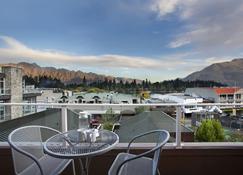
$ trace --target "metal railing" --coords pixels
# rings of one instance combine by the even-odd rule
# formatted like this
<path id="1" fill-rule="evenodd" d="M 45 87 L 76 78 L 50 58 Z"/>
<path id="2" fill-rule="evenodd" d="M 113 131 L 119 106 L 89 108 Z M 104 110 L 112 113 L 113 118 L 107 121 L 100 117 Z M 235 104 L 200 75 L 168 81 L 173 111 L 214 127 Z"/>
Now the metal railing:
<path id="1" fill-rule="evenodd" d="M 69 109 L 96 110 L 106 110 L 110 108 L 114 110 L 118 109 L 123 110 L 130 109 L 134 109 L 137 107 L 141 107 L 145 106 L 150 107 L 175 107 L 176 109 L 176 136 L 175 143 L 170 143 L 168 144 L 170 147 L 179 148 L 186 146 L 192 147 L 200 145 L 204 147 L 210 146 L 221 147 L 229 146 L 232 147 L 241 147 L 243 146 L 243 142 L 220 142 L 214 143 L 216 142 L 198 143 L 199 142 L 191 143 L 193 142 L 188 143 L 182 142 L 181 135 L 181 119 L 183 114 L 183 110 L 181 109 L 186 106 L 190 106 L 194 105 L 204 107 L 208 106 L 212 106 L 225 107 L 225 106 L 235 108 L 237 105 L 238 109 L 239 107 L 243 108 L 243 103 L 213 103 L 191 104 L 169 103 L 147 104 L 84 104 L 62 103 L 9 103 L 0 103 L 0 105 L 5 106 L 40 106 L 52 108 L 57 108 L 61 109 L 61 124 L 62 132 L 64 132 L 68 130 L 68 114 L 67 110 Z"/>
<path id="2" fill-rule="evenodd" d="M 24 94 L 35 93 L 41 93 L 41 90 L 37 89 L 25 89 L 24 87 L 23 92 Z"/>

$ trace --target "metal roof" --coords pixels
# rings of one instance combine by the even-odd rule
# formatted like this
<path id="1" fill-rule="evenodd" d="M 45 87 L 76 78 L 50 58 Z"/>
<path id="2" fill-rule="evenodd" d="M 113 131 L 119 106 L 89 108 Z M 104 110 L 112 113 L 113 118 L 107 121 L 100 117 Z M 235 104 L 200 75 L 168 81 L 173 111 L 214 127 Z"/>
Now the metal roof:
<path id="1" fill-rule="evenodd" d="M 241 88 L 235 87 L 222 87 L 220 88 L 214 88 L 214 90 L 218 95 L 223 94 L 233 94 L 239 90 Z"/>
<path id="2" fill-rule="evenodd" d="M 176 123 L 175 119 L 160 111 L 147 111 L 149 112 L 144 112 L 134 116 L 128 117 L 123 117 L 120 123 L 120 129 L 115 132 L 119 135 L 119 139 L 121 143 L 122 142 L 127 143 L 128 142 L 135 136 L 148 131 L 158 129 L 162 129 L 166 130 L 171 133 L 175 133 L 176 131 Z M 184 127 L 186 126 L 181 125 L 181 132 L 194 132 L 188 128 Z M 147 137 L 140 141 L 142 142 L 153 142 L 153 138 L 152 138 Z"/>

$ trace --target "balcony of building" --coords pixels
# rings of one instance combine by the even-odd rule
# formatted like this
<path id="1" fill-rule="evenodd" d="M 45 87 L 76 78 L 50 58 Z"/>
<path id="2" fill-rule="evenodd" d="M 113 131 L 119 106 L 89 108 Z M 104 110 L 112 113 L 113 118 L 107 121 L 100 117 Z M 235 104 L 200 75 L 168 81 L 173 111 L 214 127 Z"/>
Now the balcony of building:
<path id="1" fill-rule="evenodd" d="M 10 89 L 2 88 L 0 88 L 0 100 L 5 100 L 3 101 L 8 100 L 10 99 L 10 93 L 11 93 Z"/>
<path id="2" fill-rule="evenodd" d="M 181 106 L 173 104 L 176 109 L 176 118 L 163 118 L 164 115 L 160 115 L 163 122 L 161 125 L 153 125 L 149 124 L 144 127 L 149 127 L 153 126 L 164 127 L 168 126 L 168 120 L 174 121 L 170 123 L 171 132 L 171 137 L 170 142 L 166 144 L 161 154 L 159 165 L 160 174 L 170 175 L 177 174 L 196 174 L 200 175 L 211 174 L 242 174 L 243 170 L 241 164 L 243 160 L 243 142 L 197 142 L 187 139 L 192 133 L 184 127 L 182 110 L 180 110 Z M 95 104 L 96 105 L 75 104 L 10 104 L 24 106 L 28 105 L 45 106 L 49 108 L 41 112 L 18 118 L 6 121 L 0 124 L 0 163 L 1 165 L 0 174 L 9 175 L 14 174 L 11 153 L 8 143 L 6 141 L 8 134 L 14 129 L 21 126 L 36 124 L 49 126 L 62 131 L 78 128 L 78 110 L 92 110 L 97 109 L 101 111 L 101 109 L 108 109 L 112 107 L 117 110 L 124 111 L 127 107 L 131 110 L 140 105 L 113 105 Z M 123 138 L 120 143 L 111 151 L 99 156 L 93 157 L 90 166 L 90 175 L 102 175 L 107 173 L 113 161 L 118 153 L 124 152 L 127 145 L 123 136 Z M 149 149 L 153 146 L 153 143 L 143 142 L 145 143 L 135 143 L 132 147 L 132 151 L 135 153 L 139 153 Z M 62 174 L 72 174 L 72 169 L 70 165 Z M 169 104 L 158 104 L 161 106 L 172 106 Z M 80 170 L 76 161 L 77 167 L 77 175 Z M 233 104 L 217 104 L 220 105 L 235 105 Z M 155 117 L 154 115 L 150 115 L 149 118 Z M 138 117 L 143 117 L 146 115 L 141 115 Z M 134 118 L 134 122 L 139 119 Z M 153 121 L 158 121 L 156 117 Z M 158 110 L 156 113 L 151 113 L 157 115 Z M 6 103 L 3 105 L 11 105 Z M 124 118 L 129 116 L 124 115 Z M 125 131 L 129 129 L 127 127 Z M 167 124 L 162 124 L 167 122 Z"/>
<path id="3" fill-rule="evenodd" d="M 27 85 L 29 86 L 24 86 L 23 91 L 23 96 L 24 98 L 33 97 L 40 96 L 41 94 L 41 90 L 40 89 L 36 89 L 33 85 Z"/>

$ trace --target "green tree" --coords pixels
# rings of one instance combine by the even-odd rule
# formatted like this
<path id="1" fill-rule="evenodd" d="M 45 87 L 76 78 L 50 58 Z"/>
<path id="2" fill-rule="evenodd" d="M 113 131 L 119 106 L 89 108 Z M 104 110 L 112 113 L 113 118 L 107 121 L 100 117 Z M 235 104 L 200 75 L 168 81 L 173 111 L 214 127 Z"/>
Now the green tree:
<path id="1" fill-rule="evenodd" d="M 219 121 L 214 119 L 205 119 L 207 120 L 203 120 L 200 126 L 196 131 L 196 132 L 195 136 L 197 141 L 202 142 L 216 142 L 223 141 L 224 139 L 224 131 Z"/>

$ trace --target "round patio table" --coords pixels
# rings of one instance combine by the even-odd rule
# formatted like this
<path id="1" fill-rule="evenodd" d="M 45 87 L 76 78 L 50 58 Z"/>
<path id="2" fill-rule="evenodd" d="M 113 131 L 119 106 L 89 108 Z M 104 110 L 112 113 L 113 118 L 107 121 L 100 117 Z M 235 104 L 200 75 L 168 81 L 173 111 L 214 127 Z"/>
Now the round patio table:
<path id="1" fill-rule="evenodd" d="M 87 175 L 91 157 L 105 153 L 112 149 L 119 141 L 118 135 L 113 132 L 106 130 L 98 130 L 90 129 L 88 130 L 73 130 L 63 133 L 55 135 L 48 139 L 44 144 L 44 151 L 49 155 L 57 158 L 70 159 L 79 159 L 80 165 L 82 169 L 82 175 Z"/>

